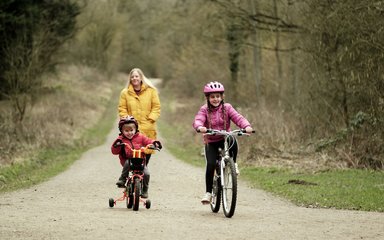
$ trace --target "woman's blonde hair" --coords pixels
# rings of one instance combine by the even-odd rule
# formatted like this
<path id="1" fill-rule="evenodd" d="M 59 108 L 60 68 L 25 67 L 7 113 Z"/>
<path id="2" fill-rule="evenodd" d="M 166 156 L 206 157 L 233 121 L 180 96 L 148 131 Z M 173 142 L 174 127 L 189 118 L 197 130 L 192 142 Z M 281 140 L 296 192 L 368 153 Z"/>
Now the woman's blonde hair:
<path id="1" fill-rule="evenodd" d="M 135 70 L 136 71 L 137 71 L 141 78 L 142 82 L 143 83 L 152 88 L 156 89 L 156 88 L 148 78 L 144 75 L 143 71 L 139 68 L 133 68 L 130 72 L 128 76 L 128 82 L 127 87 L 128 89 L 131 83 L 131 76 Z"/>

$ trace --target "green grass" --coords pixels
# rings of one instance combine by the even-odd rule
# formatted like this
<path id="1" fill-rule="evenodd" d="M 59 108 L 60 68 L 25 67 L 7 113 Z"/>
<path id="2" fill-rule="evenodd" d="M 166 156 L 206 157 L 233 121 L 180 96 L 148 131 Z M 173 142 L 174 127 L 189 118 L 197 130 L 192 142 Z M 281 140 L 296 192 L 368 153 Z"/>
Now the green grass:
<path id="1" fill-rule="evenodd" d="M 79 158 L 85 147 L 74 147 L 64 146 L 64 147 L 53 149 L 48 149 L 42 150 L 34 156 L 29 159 L 22 162 L 3 167 L 0 170 L 0 192 L 4 192 L 29 187 L 48 179 L 56 175 L 64 170 L 77 159 Z"/>
<path id="2" fill-rule="evenodd" d="M 179 146 L 180 140 L 180 135 L 178 135 L 179 131 L 182 131 L 182 129 L 175 129 L 175 127 L 171 126 L 163 121 L 160 121 L 158 124 L 160 130 L 162 134 L 165 133 L 166 139 L 166 146 L 169 151 L 177 158 L 182 159 L 186 162 L 192 165 L 200 167 L 205 166 L 205 161 L 203 157 L 198 154 L 201 152 L 202 146 L 189 145 L 181 147 Z"/>
<path id="3" fill-rule="evenodd" d="M 81 154 L 91 148 L 102 144 L 111 128 L 112 123 L 116 120 L 116 108 L 107 106 L 116 106 L 115 99 L 111 99 L 110 103 L 106 103 L 106 109 L 101 118 L 94 126 L 86 131 L 80 139 L 74 141 L 74 144 L 70 145 L 61 145 L 55 148 L 43 149 L 35 153 L 31 153 L 30 159 L 26 159 L 22 162 L 6 166 L 0 168 L 0 192 L 12 191 L 17 189 L 29 187 L 42 182 L 58 174 L 66 169 L 75 161 L 80 158 Z"/>
<path id="4" fill-rule="evenodd" d="M 379 171 L 359 170 L 353 169 L 337 170 L 312 174 L 308 173 L 304 174 L 298 174 L 284 169 L 262 168 L 243 168 L 241 177 L 247 180 L 254 186 L 290 200 L 300 206 L 345 209 L 384 212 L 384 171 Z"/>
<path id="5" fill-rule="evenodd" d="M 384 171 L 361 170 L 353 169 L 338 170 L 315 173 L 298 173 L 287 169 L 269 168 L 241 167 L 241 173 L 240 178 L 250 183 L 252 187 L 261 189 L 287 199 L 299 206 L 319 208 L 330 208 L 356 210 L 384 212 Z M 203 145 L 197 146 L 189 141 L 182 141 L 179 134 L 185 130 L 160 121 L 159 127 L 162 135 L 167 140 L 166 146 L 174 156 L 194 166 L 205 167 L 205 160 L 199 154 Z"/>

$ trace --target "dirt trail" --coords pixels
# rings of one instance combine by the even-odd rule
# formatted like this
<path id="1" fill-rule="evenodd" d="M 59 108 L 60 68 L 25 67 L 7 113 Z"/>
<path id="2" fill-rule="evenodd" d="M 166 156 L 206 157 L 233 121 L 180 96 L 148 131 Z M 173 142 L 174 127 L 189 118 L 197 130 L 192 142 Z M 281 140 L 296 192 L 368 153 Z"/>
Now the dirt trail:
<path id="1" fill-rule="evenodd" d="M 152 202 L 152 209 L 146 209 L 141 205 L 138 213 L 126 208 L 123 201 L 113 208 L 108 208 L 108 198 L 120 196 L 121 191 L 114 186 L 121 169 L 117 157 L 110 154 L 110 145 L 117 133 L 114 128 L 109 135 L 105 144 L 88 151 L 66 171 L 44 183 L 31 188 L 0 195 L 0 239 L 117 239 L 121 238 L 130 239 L 281 239 L 384 239 L 384 214 L 371 212 L 345 211 L 326 209 L 310 209 L 298 207 L 259 190 L 248 188 L 245 183 L 240 182 L 237 209 L 232 219 L 225 218 L 222 212 L 214 214 L 209 207 L 200 204 L 200 198 L 204 190 L 204 169 L 192 167 L 176 159 L 165 150 L 152 156 L 150 164 L 151 180 L 149 195 Z"/>

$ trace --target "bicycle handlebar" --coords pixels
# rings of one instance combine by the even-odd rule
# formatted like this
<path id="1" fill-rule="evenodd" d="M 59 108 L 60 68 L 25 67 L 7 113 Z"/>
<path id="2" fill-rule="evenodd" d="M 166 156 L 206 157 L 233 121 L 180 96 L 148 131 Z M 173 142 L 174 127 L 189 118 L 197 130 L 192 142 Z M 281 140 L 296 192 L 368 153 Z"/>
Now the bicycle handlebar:
<path id="1" fill-rule="evenodd" d="M 144 151 L 148 149 L 160 151 L 161 149 L 157 147 L 154 146 L 154 144 L 150 144 L 144 147 L 139 148 L 141 149 L 136 149 L 135 150 L 139 150 Z M 116 142 L 118 143 L 114 144 L 114 147 L 127 146 L 130 150 L 134 150 L 134 149 L 133 149 L 128 145 L 126 143 L 120 142 Z"/>
<path id="2" fill-rule="evenodd" d="M 207 129 L 207 133 L 206 131 L 205 135 L 218 135 L 227 136 L 229 135 L 234 136 L 232 135 L 240 136 L 245 135 L 249 135 L 251 134 L 247 133 L 245 129 L 238 129 L 227 132 L 226 130 L 225 130 Z M 252 130 L 252 133 L 255 133 L 255 130 Z"/>

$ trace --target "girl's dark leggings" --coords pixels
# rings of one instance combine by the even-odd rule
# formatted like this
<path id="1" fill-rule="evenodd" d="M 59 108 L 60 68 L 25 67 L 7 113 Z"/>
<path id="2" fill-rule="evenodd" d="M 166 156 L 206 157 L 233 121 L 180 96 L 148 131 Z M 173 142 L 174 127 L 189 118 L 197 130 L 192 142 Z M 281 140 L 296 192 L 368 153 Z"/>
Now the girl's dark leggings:
<path id="1" fill-rule="evenodd" d="M 218 156 L 218 149 L 220 148 L 224 149 L 224 140 L 216 142 L 208 143 L 205 146 L 206 169 L 206 173 L 205 177 L 206 183 L 206 192 L 212 192 L 213 178 L 216 165 L 216 160 Z M 236 139 L 235 141 L 233 146 L 232 147 L 229 152 L 230 155 L 233 159 L 235 163 L 236 161 L 238 151 L 238 147 Z"/>

